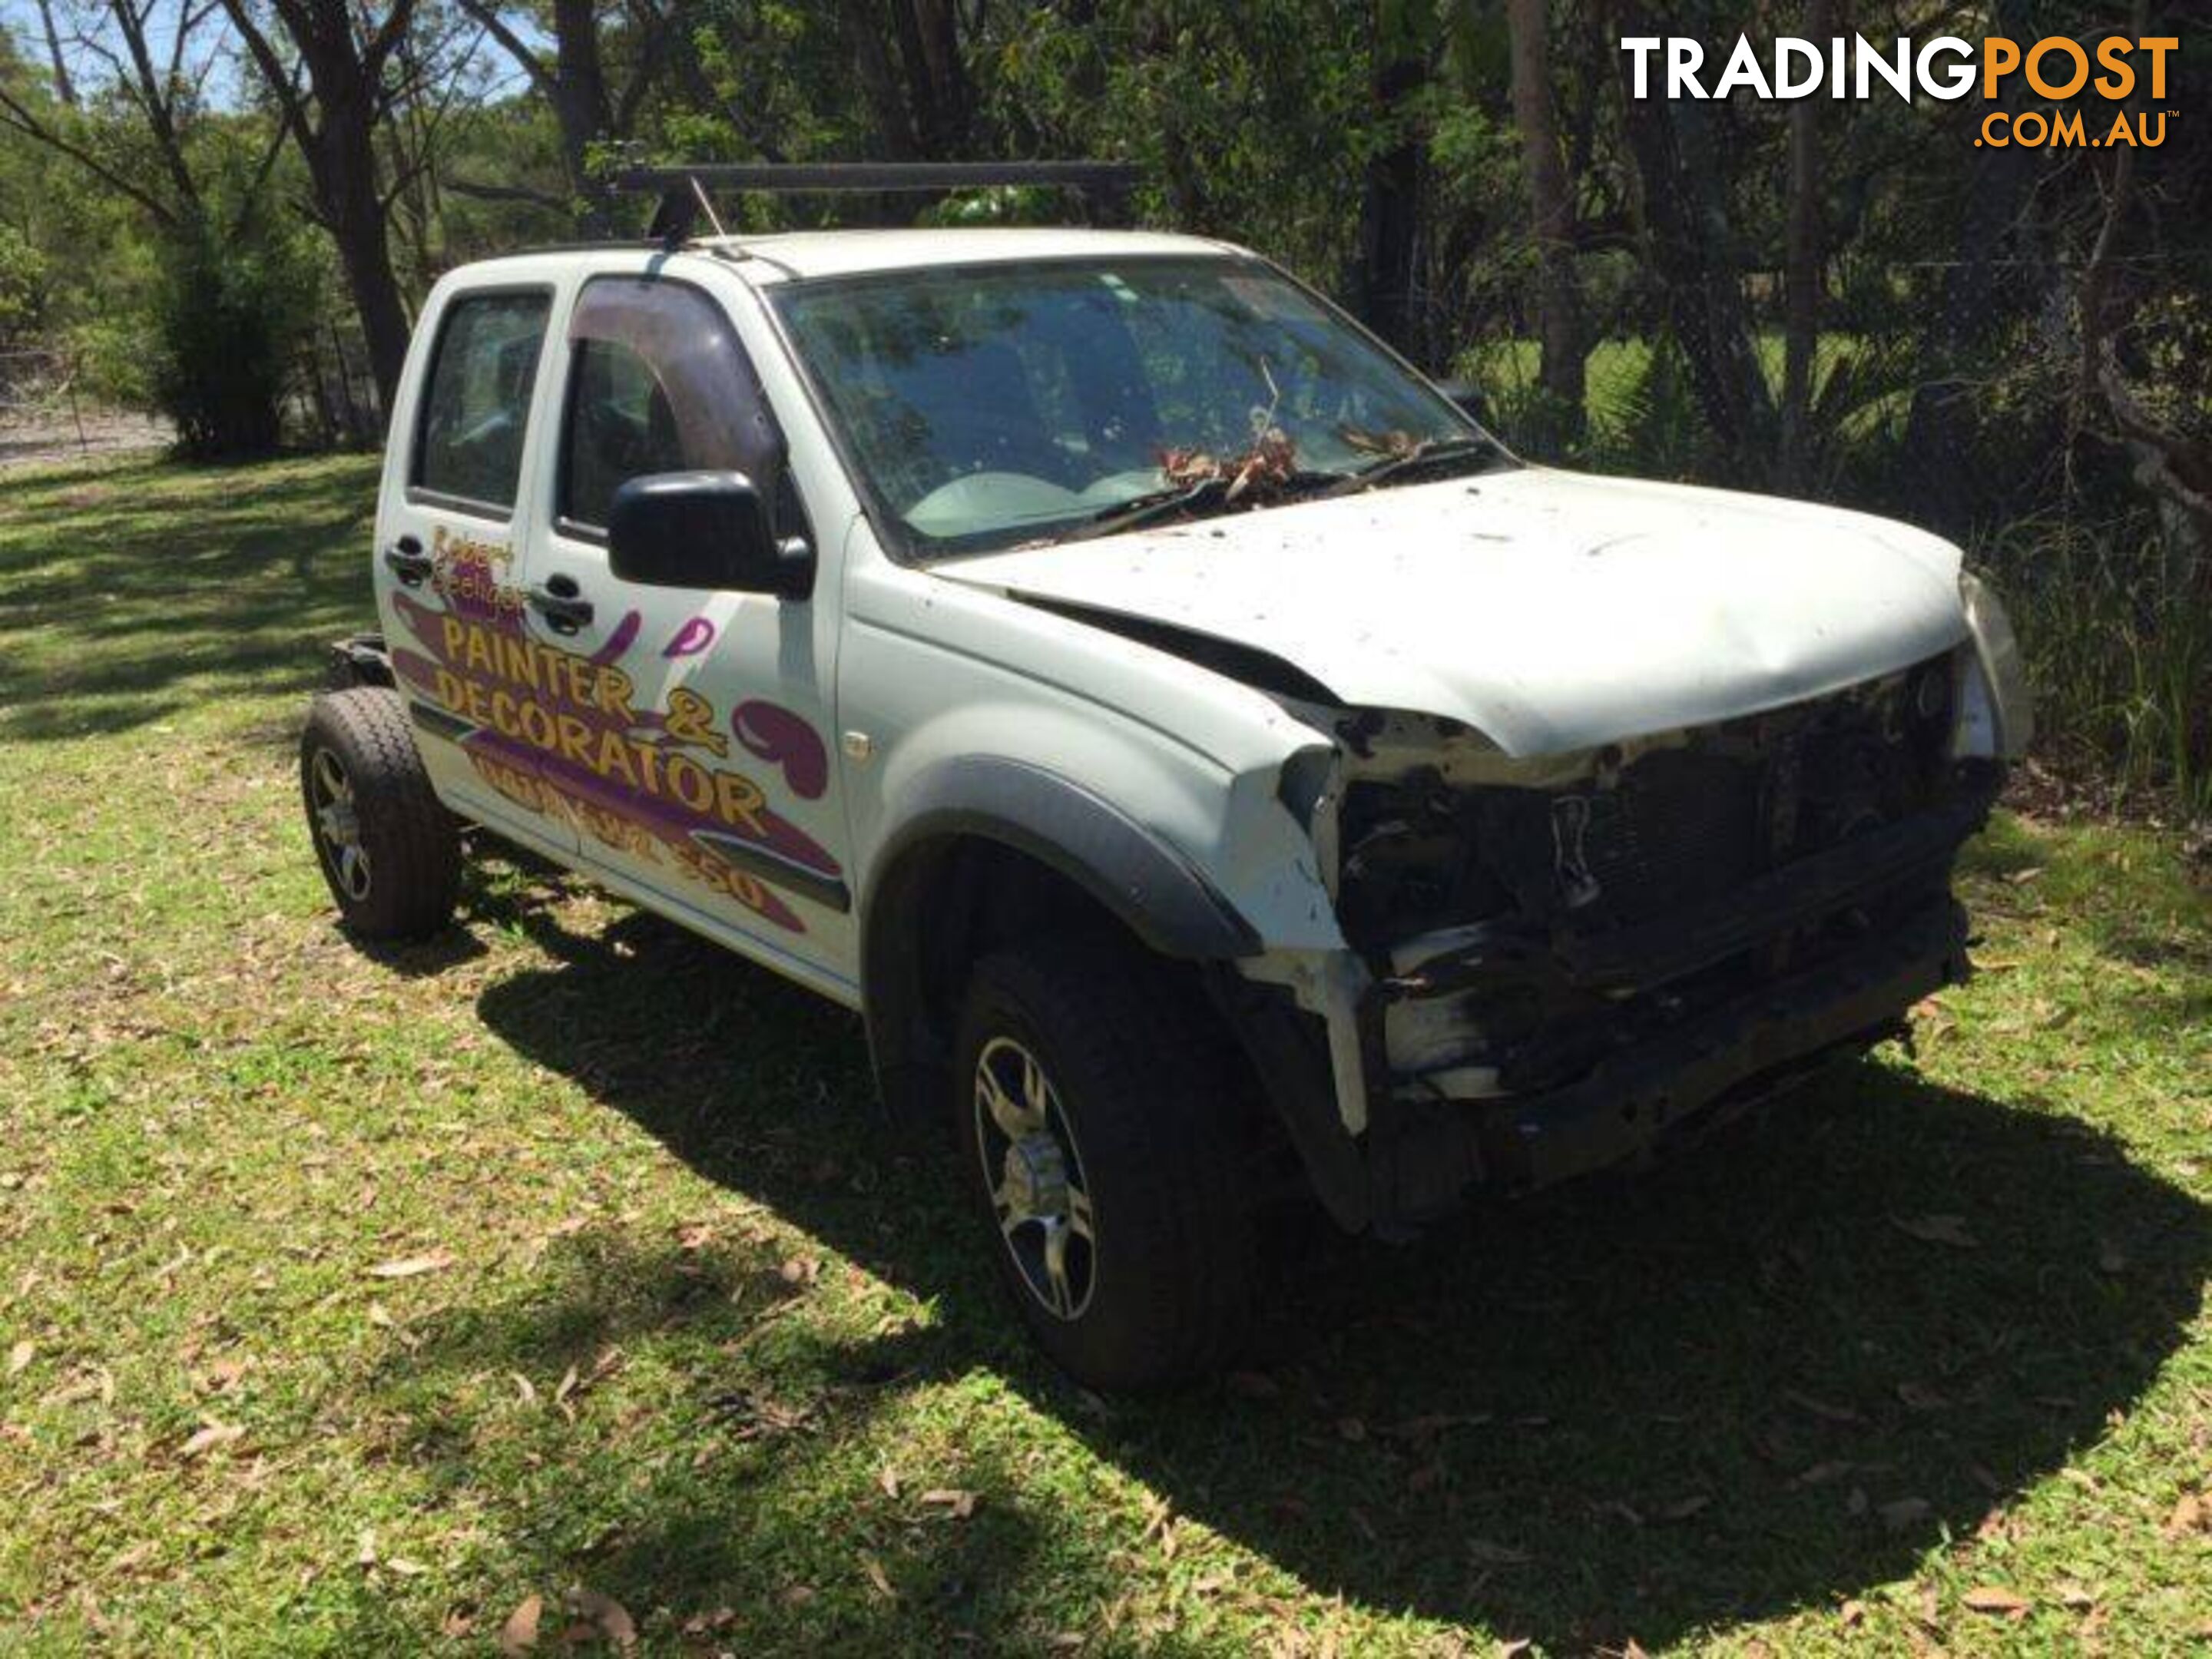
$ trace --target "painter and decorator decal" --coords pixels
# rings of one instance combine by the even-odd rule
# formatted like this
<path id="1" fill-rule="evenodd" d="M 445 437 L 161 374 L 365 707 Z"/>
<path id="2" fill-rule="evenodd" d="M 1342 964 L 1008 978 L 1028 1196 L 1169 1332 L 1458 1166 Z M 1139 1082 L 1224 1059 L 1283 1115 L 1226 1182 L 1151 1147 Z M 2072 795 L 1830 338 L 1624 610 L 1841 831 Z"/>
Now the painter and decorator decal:
<path id="1" fill-rule="evenodd" d="M 690 687 L 672 690 L 665 712 L 635 708 L 635 684 L 620 660 L 640 643 L 641 614 L 626 612 L 598 652 L 587 656 L 532 633 L 521 592 L 509 580 L 511 549 L 436 529 L 429 590 L 443 601 L 441 609 L 402 590 L 391 596 L 398 615 L 420 649 L 394 641 L 393 668 L 410 687 L 466 724 L 457 739 L 483 782 L 527 811 L 562 819 L 605 848 L 673 869 L 784 928 L 802 933 L 805 925 L 780 894 L 719 849 L 751 849 L 830 881 L 842 874 L 828 851 L 773 809 L 754 773 L 731 763 L 734 750 L 773 769 L 794 797 L 817 799 L 827 787 L 827 750 L 818 733 L 799 716 L 773 702 L 748 699 L 724 714 Z M 657 648 L 664 659 L 697 656 L 714 642 L 714 623 L 695 615 Z"/>

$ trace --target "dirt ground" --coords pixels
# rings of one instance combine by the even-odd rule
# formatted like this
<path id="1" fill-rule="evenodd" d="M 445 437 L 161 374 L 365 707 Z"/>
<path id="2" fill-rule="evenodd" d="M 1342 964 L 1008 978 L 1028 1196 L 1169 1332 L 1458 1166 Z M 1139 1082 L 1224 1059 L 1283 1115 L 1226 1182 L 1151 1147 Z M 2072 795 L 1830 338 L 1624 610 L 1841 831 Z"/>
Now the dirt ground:
<path id="1" fill-rule="evenodd" d="M 82 410 L 81 422 L 66 410 L 0 418 L 0 474 L 23 468 L 68 461 L 82 457 L 161 449 L 173 441 L 173 428 L 165 419 L 137 412 L 87 407 Z"/>

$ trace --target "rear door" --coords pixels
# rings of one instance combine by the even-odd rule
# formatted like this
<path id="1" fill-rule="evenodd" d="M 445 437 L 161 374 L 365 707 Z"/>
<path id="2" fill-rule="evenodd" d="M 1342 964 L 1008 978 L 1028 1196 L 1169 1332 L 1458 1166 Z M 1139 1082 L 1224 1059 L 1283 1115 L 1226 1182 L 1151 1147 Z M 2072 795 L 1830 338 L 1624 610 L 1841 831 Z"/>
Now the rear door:
<path id="1" fill-rule="evenodd" d="M 571 683 L 532 633 L 523 574 L 539 471 L 546 365 L 561 285 L 550 280 L 470 284 L 433 295 L 394 410 L 380 504 L 375 576 L 380 616 L 425 764 L 441 798 L 460 812 L 557 852 L 573 851 L 577 837 L 570 817 L 547 790 L 540 757 L 558 740 L 550 687 Z"/>

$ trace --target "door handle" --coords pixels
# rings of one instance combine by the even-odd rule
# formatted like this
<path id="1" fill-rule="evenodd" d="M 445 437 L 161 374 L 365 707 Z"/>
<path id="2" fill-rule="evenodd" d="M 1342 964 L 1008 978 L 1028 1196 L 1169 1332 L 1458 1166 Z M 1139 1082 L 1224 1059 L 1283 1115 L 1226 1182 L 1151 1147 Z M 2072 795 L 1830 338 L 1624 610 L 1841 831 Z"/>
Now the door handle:
<path id="1" fill-rule="evenodd" d="M 434 573 L 434 561 L 431 556 L 424 552 L 418 539 L 411 535 L 404 535 L 384 551 L 384 560 L 403 585 L 410 587 L 418 586 Z"/>
<path id="2" fill-rule="evenodd" d="M 592 623 L 595 611 L 592 602 L 579 596 L 573 579 L 557 575 L 549 579 L 545 584 L 530 588 L 526 595 L 529 606 L 544 617 L 556 633 L 573 633 Z"/>

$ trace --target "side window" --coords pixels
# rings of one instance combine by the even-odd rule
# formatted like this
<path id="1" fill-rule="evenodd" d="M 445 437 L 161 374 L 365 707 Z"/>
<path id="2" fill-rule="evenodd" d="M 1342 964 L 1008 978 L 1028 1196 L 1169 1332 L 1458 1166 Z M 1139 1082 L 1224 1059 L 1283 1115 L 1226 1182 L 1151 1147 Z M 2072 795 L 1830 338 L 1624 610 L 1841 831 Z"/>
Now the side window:
<path id="1" fill-rule="evenodd" d="M 629 477 L 704 465 L 690 461 L 677 431 L 671 400 L 647 360 L 618 341 L 586 339 L 575 345 L 564 448 L 560 515 L 567 521 L 589 527 L 604 527 L 615 490 Z"/>
<path id="2" fill-rule="evenodd" d="M 778 534 L 805 534 L 783 458 L 781 440 L 750 363 L 727 317 L 708 294 L 682 283 L 648 277 L 600 277 L 585 285 L 568 326 L 572 353 L 556 496 L 556 511 L 565 529 L 588 534 L 604 531 L 615 491 L 631 477 L 680 470 L 735 470 L 749 476 L 767 498 Z"/>
<path id="3" fill-rule="evenodd" d="M 535 375 L 550 307 L 546 295 L 502 293 L 460 297 L 447 307 L 423 394 L 411 482 L 417 488 L 505 514 L 514 507 Z"/>

